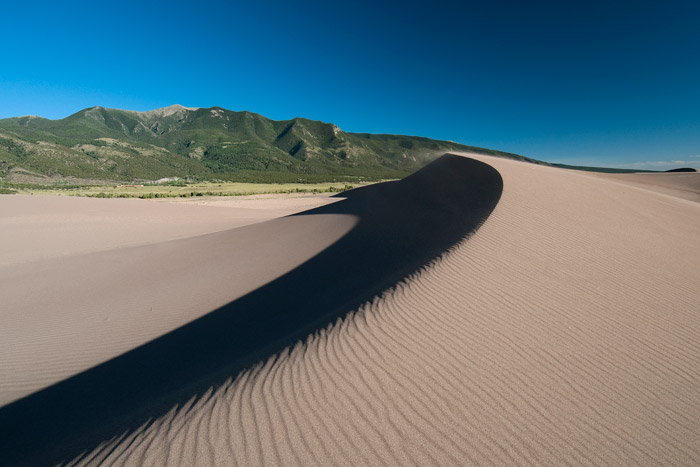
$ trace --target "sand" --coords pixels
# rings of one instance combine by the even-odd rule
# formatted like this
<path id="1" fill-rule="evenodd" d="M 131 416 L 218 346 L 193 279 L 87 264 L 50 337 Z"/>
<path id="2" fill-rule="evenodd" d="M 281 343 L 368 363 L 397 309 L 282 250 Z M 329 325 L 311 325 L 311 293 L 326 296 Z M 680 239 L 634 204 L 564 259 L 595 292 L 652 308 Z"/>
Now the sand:
<path id="1" fill-rule="evenodd" d="M 241 197 L 198 198 L 158 200 L 81 198 L 64 196 L 13 195 L 0 197 L 0 246 L 0 267 L 55 257 L 61 257 L 127 246 L 144 245 L 220 231 L 280 217 L 333 202 L 328 195 L 301 196 L 297 195 L 276 195 Z M 230 209 L 204 208 L 200 206 L 226 207 Z"/>
<path id="2" fill-rule="evenodd" d="M 316 239 L 309 241 L 309 251 L 321 251 L 309 261 L 218 311 L 110 362 L 1 409 L 2 458 L 18 464 L 72 458 L 84 465 L 698 465 L 700 450 L 700 203 L 608 178 L 484 156 L 467 155 L 484 163 L 462 165 L 451 160 L 402 185 L 349 194 L 347 199 L 298 217 L 303 225 L 320 215 Z M 231 323 L 246 323 L 250 332 L 271 324 L 231 320 L 233 312 L 266 311 L 266 304 L 288 304 L 290 310 L 344 306 L 325 297 L 355 293 L 367 300 L 344 302 L 348 312 L 326 327 L 299 312 L 313 327 L 301 341 L 256 364 L 225 368 L 230 348 L 221 343 L 229 331 L 243 338 Z M 71 394 L 80 394 L 88 408 L 94 393 L 110 392 L 100 382 L 138 392 L 143 384 L 171 394 L 180 382 L 180 394 L 165 399 L 150 421 L 139 426 L 122 419 L 101 437 L 81 434 L 90 443 L 48 442 L 62 430 L 100 429 L 100 422 L 83 413 Z M 176 241 L 200 241 L 198 255 L 206 255 L 208 248 L 228 253 L 240 242 L 253 249 L 267 222 L 226 232 L 258 228 L 254 235 L 237 237 L 223 249 L 224 233 Z M 354 257 L 372 265 L 364 271 L 369 278 L 375 269 L 396 279 L 374 291 L 360 280 Z M 198 378 L 189 388 L 176 378 L 160 386 L 135 368 L 143 364 L 159 380 L 175 373 Z M 342 272 L 328 274 L 333 281 L 323 282 L 320 274 L 341 258 L 349 274 L 341 288 Z M 129 397 L 115 393 L 102 400 L 114 407 L 136 407 L 118 402 Z M 17 353 L 30 342 L 20 335 L 8 350 Z M 183 284 L 183 277 L 165 278 L 171 293 Z M 253 255 L 277 261 L 297 244 L 290 243 L 284 253 Z M 268 314 L 283 323 L 286 309 Z M 37 363 L 28 357 L 17 361 L 28 367 Z M 295 295 L 296 287 L 311 298 L 303 300 Z M 166 261 L 154 252 L 149 262 Z M 197 372 L 192 368 L 209 365 L 210 370 Z M 490 189 L 502 179 L 502 191 Z M 35 320 L 49 319 L 45 309 Z M 484 166 L 498 170 L 498 178 Z M 73 412 L 81 423 L 68 419 Z"/>
<path id="3" fill-rule="evenodd" d="M 329 204 L 330 197 L 265 197 L 262 205 L 256 198 L 235 201 L 238 207 L 222 208 L 136 200 L 73 198 L 57 196 L 26 196 L 2 198 L 2 244 L 13 246 L 3 251 L 0 272 L 0 301 L 3 305 L 0 333 L 0 404 L 5 404 L 116 356 L 180 326 L 284 274 L 320 251 L 349 230 L 354 223 L 353 219 L 336 216 L 315 216 L 312 222 L 301 222 L 296 218 L 280 218 L 308 207 Z M 284 229 L 283 238 L 296 246 L 291 251 L 275 232 Z M 276 220 L 262 228 L 252 225 L 271 219 Z"/>
<path id="4" fill-rule="evenodd" d="M 595 174 L 594 176 L 614 181 L 642 189 L 649 190 L 697 202 L 700 202 L 700 172 L 689 172 L 687 173 L 679 172 L 677 173 L 645 173 L 623 174 Z"/>

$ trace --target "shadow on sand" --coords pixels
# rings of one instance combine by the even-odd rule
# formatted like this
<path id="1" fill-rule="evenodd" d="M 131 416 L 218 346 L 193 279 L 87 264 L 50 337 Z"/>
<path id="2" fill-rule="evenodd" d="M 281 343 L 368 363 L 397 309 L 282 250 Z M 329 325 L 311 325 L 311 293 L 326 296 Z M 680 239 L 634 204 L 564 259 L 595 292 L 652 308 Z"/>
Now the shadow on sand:
<path id="1" fill-rule="evenodd" d="M 235 375 L 247 366 L 271 355 L 352 310 L 415 271 L 478 228 L 494 209 L 502 193 L 502 179 L 495 169 L 479 161 L 447 154 L 404 180 L 373 185 L 343 193 L 344 200 L 296 215 L 347 214 L 358 216 L 359 222 L 349 233 L 325 250 L 290 272 L 254 291 L 188 324 L 122 355 L 1 408 L 0 413 L 0 465 L 43 465 L 69 460 L 112 437 L 137 428 L 149 419 L 159 415 Z"/>

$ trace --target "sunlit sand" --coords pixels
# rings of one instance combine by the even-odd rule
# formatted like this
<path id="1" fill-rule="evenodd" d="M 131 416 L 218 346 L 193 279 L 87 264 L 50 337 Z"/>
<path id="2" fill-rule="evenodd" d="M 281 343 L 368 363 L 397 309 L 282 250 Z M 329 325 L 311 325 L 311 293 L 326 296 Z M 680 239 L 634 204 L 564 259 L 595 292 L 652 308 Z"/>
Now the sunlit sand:
<path id="1" fill-rule="evenodd" d="M 25 464 L 74 460 L 83 465 L 694 465 L 700 457 L 700 207 L 695 174 L 660 176 L 602 176 L 483 156 L 448 156 L 403 181 L 354 190 L 323 206 L 286 218 L 236 206 L 192 206 L 130 201 L 146 218 L 178 208 L 184 210 L 139 232 L 112 220 L 118 211 L 103 211 L 105 219 L 84 228 L 65 217 L 65 231 L 58 229 L 56 249 L 46 245 L 7 254 L 0 272 L 1 327 L 0 419 L 13 448 L 0 458 Z M 40 236 L 25 222 L 5 239 L 33 241 Z M 35 221 L 60 225 L 46 214 Z M 77 245 L 67 239 L 89 231 Z"/>

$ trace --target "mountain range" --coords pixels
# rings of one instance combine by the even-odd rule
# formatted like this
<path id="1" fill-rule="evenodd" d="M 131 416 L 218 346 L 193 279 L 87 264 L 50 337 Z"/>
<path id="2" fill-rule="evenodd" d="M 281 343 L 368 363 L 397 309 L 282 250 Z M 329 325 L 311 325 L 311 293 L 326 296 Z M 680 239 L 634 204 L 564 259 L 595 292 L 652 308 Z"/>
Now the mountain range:
<path id="1" fill-rule="evenodd" d="M 231 111 L 219 107 L 193 108 L 175 105 L 146 112 L 91 107 L 59 120 L 30 116 L 0 119 L 0 179 L 15 183 L 28 183 L 155 180 L 171 177 L 201 180 L 253 181 L 261 182 L 371 180 L 401 178 L 448 151 L 468 151 L 538 162 L 518 155 L 423 137 L 345 132 L 333 124 L 301 118 L 277 121 L 248 111 Z"/>

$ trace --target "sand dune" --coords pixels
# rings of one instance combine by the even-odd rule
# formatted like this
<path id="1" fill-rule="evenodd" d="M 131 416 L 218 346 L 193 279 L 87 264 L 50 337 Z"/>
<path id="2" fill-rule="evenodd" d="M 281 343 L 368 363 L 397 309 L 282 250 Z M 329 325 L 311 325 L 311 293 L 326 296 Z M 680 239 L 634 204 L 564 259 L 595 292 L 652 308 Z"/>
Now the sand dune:
<path id="1" fill-rule="evenodd" d="M 476 228 L 497 202 L 501 188 L 500 175 L 488 165 L 455 156 L 447 156 L 402 181 L 361 188 L 343 194 L 347 199 L 298 215 L 209 235 L 143 247 L 107 251 L 59 261 L 27 264 L 27 272 L 8 277 L 7 295 L 19 307 L 53 317 L 70 316 L 70 326 L 60 323 L 78 344 L 56 353 L 57 345 L 69 339 L 38 325 L 38 339 L 29 323 L 42 322 L 16 313 L 10 323 L 20 329 L 7 335 L 18 336 L 9 348 L 20 363 L 37 361 L 22 352 L 40 342 L 39 357 L 53 351 L 66 374 L 86 364 L 86 355 L 93 357 L 134 342 L 132 333 L 170 330 L 164 327 L 215 307 L 215 300 L 227 295 L 233 302 L 141 347 L 0 409 L 0 419 L 14 428 L 0 435 L 15 447 L 7 455 L 28 456 L 36 463 L 69 452 L 170 408 L 172 404 L 185 401 L 194 391 L 221 383 L 235 371 L 291 343 L 338 316 L 343 315 L 416 269 Z M 30 299 L 35 302 L 26 307 L 30 278 L 40 276 L 45 284 L 58 277 L 58 287 Z M 124 324 L 109 324 L 110 332 L 99 332 L 94 310 L 107 310 Z M 276 279 L 286 266 L 314 256 L 300 266 Z M 60 312 L 52 310 L 57 298 L 68 301 Z M 237 299 L 233 292 L 245 293 L 267 282 L 265 286 Z M 21 376 L 43 375 L 44 371 L 24 372 Z M 334 243 L 357 219 L 357 225 Z M 82 320 L 94 323 L 88 330 Z"/>
<path id="2" fill-rule="evenodd" d="M 308 209 L 326 204 L 333 200 L 326 195 L 306 196 L 283 195 L 208 199 L 170 199 L 166 201 L 128 199 L 101 199 L 59 196 L 12 195 L 0 198 L 0 244 L 7 246 L 0 251 L 0 267 L 27 262 L 123 247 L 156 243 L 226 230 L 296 213 Z M 224 206 L 228 209 L 216 209 L 212 207 L 194 206 L 196 204 L 220 207 Z"/>
<path id="3" fill-rule="evenodd" d="M 165 242 L 118 248 L 22 263 L 0 268 L 0 297 L 3 307 L 0 335 L 0 404 L 5 404 L 105 361 L 170 331 L 240 297 L 288 272 L 315 255 L 344 235 L 356 222 L 351 216 L 320 215 L 307 218 L 287 217 L 225 231 Z M 156 227 L 138 235 L 141 240 L 152 236 L 160 229 Z M 103 244 L 123 238 L 108 236 Z M 251 223 L 251 218 L 236 218 L 241 223 Z M 226 224 L 220 221 L 200 228 Z"/>
<path id="4" fill-rule="evenodd" d="M 615 181 L 624 184 L 669 195 L 696 202 L 700 202 L 700 172 L 673 172 L 671 173 L 644 173 L 622 174 L 590 174 L 597 177 Z"/>
<path id="5" fill-rule="evenodd" d="M 700 456 L 700 208 L 700 204 L 592 175 L 471 154 L 463 165 L 453 156 L 403 182 L 350 192 L 348 199 L 299 217 L 350 215 L 358 224 L 325 251 L 271 283 L 213 313 L 128 354 L 1 409 L 2 459 L 28 463 L 35 459 L 61 460 L 74 453 L 76 465 L 697 465 Z M 274 347 L 240 347 L 222 343 L 226 338 L 243 339 L 233 324 L 245 322 L 247 332 L 288 337 L 273 339 L 278 346 L 301 334 L 309 337 L 259 364 L 250 367 L 243 355 L 261 356 Z M 104 383 L 127 391 L 106 394 L 108 406 L 131 409 L 132 420 L 120 419 L 106 430 L 88 415 L 94 393 L 106 392 Z M 141 384 L 172 395 L 159 400 L 145 389 L 149 405 L 160 409 L 141 416 L 142 426 L 134 426 L 138 407 L 127 401 Z M 231 314 L 265 311 L 265 324 L 233 319 Z M 169 384 L 134 378 L 137 362 Z M 310 334 L 335 313 L 343 318 Z M 285 331 L 301 318 L 306 324 L 291 334 Z M 77 455 L 102 435 L 102 444 Z M 179 351 L 181 343 L 200 343 Z M 285 317 L 285 303 L 294 316 Z M 87 426 L 96 436 L 82 434 Z M 225 365 L 232 358 L 242 365 Z M 302 287 L 307 276 L 312 288 Z"/>

